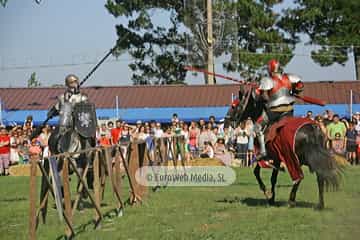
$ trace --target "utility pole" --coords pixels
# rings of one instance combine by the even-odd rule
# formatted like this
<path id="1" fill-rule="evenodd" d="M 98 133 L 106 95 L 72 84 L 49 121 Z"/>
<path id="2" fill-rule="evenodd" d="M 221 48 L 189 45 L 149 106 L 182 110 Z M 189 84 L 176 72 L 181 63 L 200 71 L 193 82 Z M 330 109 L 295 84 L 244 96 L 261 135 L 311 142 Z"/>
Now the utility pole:
<path id="1" fill-rule="evenodd" d="M 355 80 L 360 80 L 360 56 L 359 58 L 360 51 L 359 46 L 355 46 L 355 47 L 353 46 L 354 61 L 355 65 Z"/>
<path id="2" fill-rule="evenodd" d="M 3 124 L 2 118 L 3 120 L 2 115 L 2 102 L 0 97 L 0 125 L 4 125 Z"/>
<path id="3" fill-rule="evenodd" d="M 212 0 L 207 0 L 207 32 L 208 52 L 207 60 L 208 64 L 208 71 L 214 73 L 214 62 L 213 45 L 214 43 L 213 38 L 212 11 Z M 209 74 L 207 76 L 207 80 L 208 78 L 207 84 L 212 85 L 214 84 L 214 76 Z"/>
<path id="4" fill-rule="evenodd" d="M 117 95 L 115 100 L 116 106 L 116 117 L 118 121 L 119 119 L 119 96 Z"/>
<path id="5" fill-rule="evenodd" d="M 350 118 L 352 121 L 353 111 L 353 91 L 354 90 L 350 89 Z"/>

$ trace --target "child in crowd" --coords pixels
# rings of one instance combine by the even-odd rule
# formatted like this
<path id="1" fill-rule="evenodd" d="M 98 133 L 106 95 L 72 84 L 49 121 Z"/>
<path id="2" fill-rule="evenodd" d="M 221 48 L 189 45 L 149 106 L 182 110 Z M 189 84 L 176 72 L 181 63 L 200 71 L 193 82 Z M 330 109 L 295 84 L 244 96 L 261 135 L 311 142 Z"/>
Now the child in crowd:
<path id="1" fill-rule="evenodd" d="M 29 153 L 30 155 L 29 149 L 30 145 L 28 141 L 26 140 L 22 142 L 24 143 L 23 144 L 19 146 L 18 150 L 19 158 L 19 164 L 25 164 L 29 162 Z"/>
<path id="2" fill-rule="evenodd" d="M 339 154 L 344 155 L 345 153 L 345 140 L 342 138 L 340 133 L 336 133 L 335 136 L 335 140 L 334 138 L 331 142 L 331 148 L 333 152 Z"/>
<path id="3" fill-rule="evenodd" d="M 31 146 L 29 148 L 29 153 L 30 157 L 33 156 L 40 156 L 42 152 L 41 146 L 40 145 L 40 141 L 38 141 L 38 140 L 34 138 L 31 142 Z"/>
<path id="4" fill-rule="evenodd" d="M 214 150 L 212 145 L 210 141 L 205 141 L 204 144 L 204 149 L 200 155 L 201 158 L 213 158 L 214 156 Z"/>
<path id="5" fill-rule="evenodd" d="M 226 150 L 225 141 L 223 137 L 219 137 L 215 146 L 215 158 L 217 158 L 219 159 L 227 166 L 231 165 L 231 161 L 232 157 L 231 153 Z"/>

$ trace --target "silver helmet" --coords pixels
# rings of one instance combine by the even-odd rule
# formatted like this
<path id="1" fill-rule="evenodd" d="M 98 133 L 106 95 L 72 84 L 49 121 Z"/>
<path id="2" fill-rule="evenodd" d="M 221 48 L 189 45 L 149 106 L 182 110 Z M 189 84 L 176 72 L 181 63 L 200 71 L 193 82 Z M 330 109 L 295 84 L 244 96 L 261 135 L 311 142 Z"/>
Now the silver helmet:
<path id="1" fill-rule="evenodd" d="M 79 79 L 76 75 L 72 74 L 68 74 L 70 75 L 67 75 L 65 79 L 65 83 L 66 87 L 70 88 L 74 88 L 74 87 L 70 85 L 75 82 L 77 83 L 77 87 L 75 88 L 78 88 L 79 84 Z"/>

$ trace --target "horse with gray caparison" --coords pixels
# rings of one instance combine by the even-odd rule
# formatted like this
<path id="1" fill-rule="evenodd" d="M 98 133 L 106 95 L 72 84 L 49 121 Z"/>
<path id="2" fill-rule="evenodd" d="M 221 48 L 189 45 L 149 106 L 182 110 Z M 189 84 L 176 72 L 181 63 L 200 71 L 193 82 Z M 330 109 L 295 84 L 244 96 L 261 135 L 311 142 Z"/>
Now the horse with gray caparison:
<path id="1" fill-rule="evenodd" d="M 343 167 L 337 160 L 338 156 L 331 153 L 325 146 L 324 141 L 325 137 L 318 125 L 314 122 L 310 123 L 311 122 L 302 124 L 294 133 L 294 143 L 291 154 L 296 156 L 298 163 L 291 162 L 298 165 L 300 169 L 301 165 L 307 165 L 311 172 L 316 174 L 318 187 L 319 200 L 316 209 L 324 209 L 324 190 L 337 190 L 339 186 Z M 257 98 L 254 87 L 245 88 L 241 86 L 239 93 L 239 99 L 240 103 L 237 107 L 230 109 L 226 119 L 225 124 L 235 126 L 242 121 L 250 118 L 256 121 L 261 115 L 265 107 L 265 102 Z M 268 192 L 265 185 L 262 180 L 260 174 L 260 166 L 258 162 L 254 170 L 254 174 L 261 190 L 267 198 L 270 205 L 274 205 L 275 201 L 275 188 L 280 167 L 281 159 L 278 154 L 281 149 L 277 151 L 269 151 L 269 142 L 267 142 L 268 155 L 273 161 L 273 168 L 271 178 L 271 193 Z M 303 176 L 293 183 L 288 202 L 290 207 L 296 206 L 296 194 Z M 287 125 L 284 125 L 278 132 L 278 137 L 285 133 Z M 296 119 L 292 117 L 287 117 L 290 121 Z"/>
<path id="2" fill-rule="evenodd" d="M 96 128 L 96 119 L 95 106 L 91 103 L 76 103 L 74 109 L 68 105 L 68 111 L 61 111 L 65 113 L 59 117 L 59 126 L 57 126 L 49 138 L 48 144 L 51 155 L 55 155 L 63 153 L 75 153 L 95 146 L 96 144 L 95 134 Z M 86 176 L 87 184 L 92 189 L 93 183 L 92 158 L 93 159 L 92 153 L 83 153 L 71 155 L 70 160 L 76 164 L 78 173 L 82 176 L 87 165 L 89 169 Z M 83 208 L 82 200 L 86 195 L 84 189 L 80 194 L 79 209 Z M 57 162 L 58 166 L 58 170 L 62 169 L 63 157 L 59 157 Z M 78 182 L 78 188 L 80 183 Z"/>

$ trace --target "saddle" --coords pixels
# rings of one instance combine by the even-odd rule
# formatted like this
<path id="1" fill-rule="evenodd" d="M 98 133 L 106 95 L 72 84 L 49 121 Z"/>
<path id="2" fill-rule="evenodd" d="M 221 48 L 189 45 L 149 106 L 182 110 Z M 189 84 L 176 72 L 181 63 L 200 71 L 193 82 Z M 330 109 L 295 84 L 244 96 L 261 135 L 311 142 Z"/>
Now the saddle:
<path id="1" fill-rule="evenodd" d="M 285 117 L 278 122 L 271 125 L 268 129 L 266 136 L 266 145 L 269 155 L 272 159 L 276 160 L 285 164 L 291 177 L 294 182 L 300 181 L 303 177 L 303 173 L 301 169 L 301 164 L 295 151 L 295 141 L 296 135 L 299 129 L 305 125 L 310 124 L 315 124 L 315 121 L 305 118 L 292 117 L 288 116 L 290 117 Z"/>

